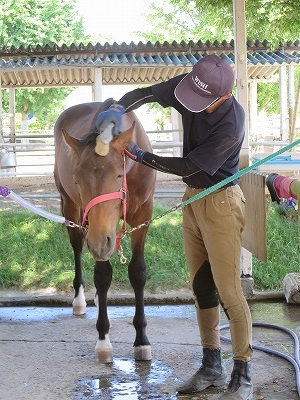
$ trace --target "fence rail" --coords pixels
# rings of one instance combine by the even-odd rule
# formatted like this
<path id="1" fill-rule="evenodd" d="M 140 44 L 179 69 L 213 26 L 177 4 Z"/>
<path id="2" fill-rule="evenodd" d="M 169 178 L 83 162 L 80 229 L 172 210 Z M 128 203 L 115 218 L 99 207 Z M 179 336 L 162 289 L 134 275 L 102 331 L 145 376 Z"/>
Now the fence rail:
<path id="1" fill-rule="evenodd" d="M 13 138 L 7 135 L 3 135 L 3 140 L 0 144 L 0 179 L 4 177 L 39 176 L 49 176 L 53 175 L 54 157 L 55 148 L 54 147 L 54 138 L 52 132 L 47 132 L 35 134 L 25 134 L 19 133 Z M 151 142 L 153 148 L 156 153 L 162 155 L 177 156 L 181 154 L 182 144 L 180 141 L 161 140 Z M 250 153 L 260 152 L 267 148 L 270 152 L 288 144 L 286 141 L 255 141 L 250 143 Z M 17 164 L 8 166 L 2 161 L 10 155 L 15 158 Z M 160 137 L 172 137 L 173 131 L 159 131 Z M 154 131 L 147 132 L 150 138 L 154 137 Z"/>

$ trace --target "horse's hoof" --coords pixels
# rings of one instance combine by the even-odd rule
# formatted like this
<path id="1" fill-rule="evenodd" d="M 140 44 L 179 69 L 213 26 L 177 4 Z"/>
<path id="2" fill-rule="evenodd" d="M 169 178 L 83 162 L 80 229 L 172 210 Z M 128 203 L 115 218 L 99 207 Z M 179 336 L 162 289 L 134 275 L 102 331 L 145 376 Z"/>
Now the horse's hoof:
<path id="1" fill-rule="evenodd" d="M 152 359 L 151 348 L 151 346 L 149 345 L 146 345 L 142 346 L 138 346 L 134 347 L 134 357 L 136 361 L 148 361 Z"/>
<path id="2" fill-rule="evenodd" d="M 86 306 L 81 306 L 77 305 L 79 306 L 73 306 L 73 315 L 79 316 L 81 315 L 85 315 L 86 313 Z"/>
<path id="3" fill-rule="evenodd" d="M 77 315 L 78 316 L 86 314 L 86 302 L 85 298 L 83 285 L 80 285 L 80 286 L 78 290 L 77 296 L 75 296 L 72 303 L 73 309 L 73 315 Z"/>
<path id="4" fill-rule="evenodd" d="M 98 340 L 95 347 L 95 350 L 97 361 L 101 363 L 112 363 L 113 361 L 113 355 L 112 346 L 108 338 L 108 337 L 104 340 Z"/>
<path id="5" fill-rule="evenodd" d="M 111 363 L 113 362 L 113 357 L 112 352 L 108 351 L 104 351 L 98 352 L 96 350 L 96 356 L 97 362 L 104 364 Z"/>

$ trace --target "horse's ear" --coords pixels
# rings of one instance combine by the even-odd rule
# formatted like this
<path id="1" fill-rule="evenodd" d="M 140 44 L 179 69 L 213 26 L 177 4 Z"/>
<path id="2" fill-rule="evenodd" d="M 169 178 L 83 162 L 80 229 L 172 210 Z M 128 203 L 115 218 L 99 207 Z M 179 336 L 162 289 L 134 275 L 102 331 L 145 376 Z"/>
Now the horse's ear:
<path id="1" fill-rule="evenodd" d="M 81 148 L 82 148 L 80 141 L 70 135 L 69 134 L 68 132 L 63 129 L 62 128 L 62 133 L 65 140 L 68 145 L 78 154 L 82 153 L 81 152 Z"/>
<path id="2" fill-rule="evenodd" d="M 115 148 L 118 152 L 122 154 L 124 150 L 128 145 L 131 141 L 133 136 L 135 125 L 135 121 L 134 121 L 131 127 L 127 130 L 121 133 L 116 137 L 115 137 L 111 143 L 111 146 Z"/>

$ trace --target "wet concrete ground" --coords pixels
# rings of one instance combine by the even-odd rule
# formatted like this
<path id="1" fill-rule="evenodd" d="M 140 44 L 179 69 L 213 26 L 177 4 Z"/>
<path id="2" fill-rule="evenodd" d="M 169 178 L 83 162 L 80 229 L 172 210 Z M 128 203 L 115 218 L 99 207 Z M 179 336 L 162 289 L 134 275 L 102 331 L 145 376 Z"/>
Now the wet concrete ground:
<path id="1" fill-rule="evenodd" d="M 94 351 L 97 336 L 95 326 L 96 308 L 89 306 L 85 317 L 73 317 L 71 307 L 0 307 L 0 400 L 76 400 L 91 399 L 114 400 L 147 400 L 154 399 L 167 400 L 204 399 L 217 400 L 223 389 L 212 388 L 200 394 L 180 396 L 176 395 L 176 387 L 199 368 L 201 356 L 198 331 L 193 305 L 157 305 L 145 306 L 148 323 L 148 336 L 152 345 L 152 362 L 136 362 L 133 358 L 134 329 L 132 323 L 134 308 L 130 306 L 109 306 L 112 325 L 110 336 L 114 349 L 114 360 L 112 364 L 102 365 L 96 362 Z M 252 365 L 254 389 L 254 400 L 290 400 L 299 399 L 296 388 L 295 371 L 290 363 L 278 357 L 255 350 Z M 300 307 L 288 305 L 283 301 L 261 302 L 249 301 L 254 322 L 279 325 L 291 329 L 299 338 L 300 334 Z M 286 333 L 268 328 L 254 327 L 254 344 L 277 350 L 294 357 L 294 342 Z M 232 367 L 230 342 L 222 342 L 223 359 L 229 376 Z M 227 319 L 222 312 L 222 324 L 227 324 Z M 223 336 L 228 336 L 228 329 L 221 331 Z"/>

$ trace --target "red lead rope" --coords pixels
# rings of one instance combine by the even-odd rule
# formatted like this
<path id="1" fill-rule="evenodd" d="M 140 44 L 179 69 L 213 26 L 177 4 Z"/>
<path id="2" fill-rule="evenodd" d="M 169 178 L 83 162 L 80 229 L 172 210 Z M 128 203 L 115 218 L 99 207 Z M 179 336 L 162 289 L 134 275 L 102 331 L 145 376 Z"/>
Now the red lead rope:
<path id="1" fill-rule="evenodd" d="M 120 251 L 122 250 L 121 245 L 121 240 L 123 235 L 126 230 L 126 219 L 127 197 L 127 193 L 128 189 L 127 186 L 126 171 L 125 154 L 123 154 L 123 185 L 121 190 L 117 192 L 110 193 L 98 196 L 92 199 L 88 204 L 84 212 L 82 222 L 82 226 L 85 226 L 87 222 L 87 216 L 91 208 L 95 205 L 105 201 L 117 199 L 121 199 L 123 207 L 123 225 L 121 229 L 117 234 L 116 241 L 116 250 Z"/>

